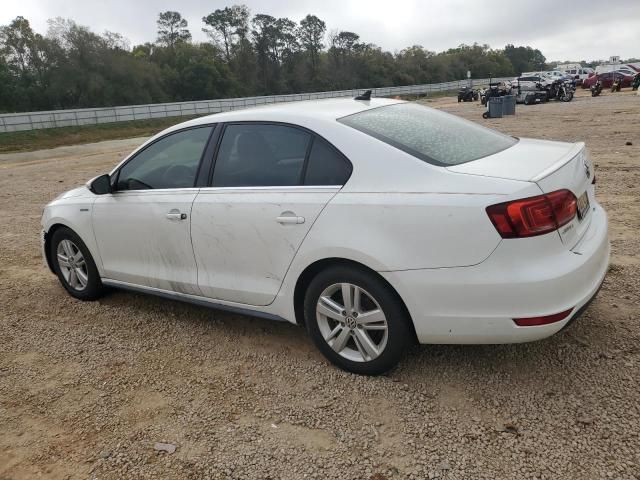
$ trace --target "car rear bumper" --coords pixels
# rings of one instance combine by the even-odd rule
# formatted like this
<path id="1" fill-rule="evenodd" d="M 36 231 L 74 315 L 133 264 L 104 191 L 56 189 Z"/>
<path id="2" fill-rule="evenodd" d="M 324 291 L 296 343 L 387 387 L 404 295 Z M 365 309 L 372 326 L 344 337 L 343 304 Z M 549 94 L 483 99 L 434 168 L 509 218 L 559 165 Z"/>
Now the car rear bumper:
<path id="1" fill-rule="evenodd" d="M 538 340 L 556 333 L 578 316 L 599 290 L 607 271 L 609 259 L 608 223 L 605 211 L 597 203 L 593 208 L 589 227 L 572 251 L 561 247 L 558 237 L 552 234 L 526 239 L 504 240 L 487 260 L 477 265 L 468 267 L 380 272 L 398 292 L 407 306 L 413 320 L 419 343 L 462 344 L 482 344 L 515 343 Z M 547 325 L 520 327 L 512 319 L 556 314 L 571 309 L 571 313 L 565 319 Z"/>

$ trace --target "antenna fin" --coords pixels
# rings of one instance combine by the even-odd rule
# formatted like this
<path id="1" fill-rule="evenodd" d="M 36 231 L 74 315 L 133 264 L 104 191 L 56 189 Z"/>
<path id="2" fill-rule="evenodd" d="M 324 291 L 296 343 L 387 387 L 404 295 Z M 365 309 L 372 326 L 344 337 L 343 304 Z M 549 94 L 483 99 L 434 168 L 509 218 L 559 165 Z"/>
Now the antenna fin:
<path id="1" fill-rule="evenodd" d="M 355 100 L 364 100 L 369 101 L 371 98 L 372 90 L 368 90 L 363 93 L 363 94 L 356 97 L 355 96 Z"/>

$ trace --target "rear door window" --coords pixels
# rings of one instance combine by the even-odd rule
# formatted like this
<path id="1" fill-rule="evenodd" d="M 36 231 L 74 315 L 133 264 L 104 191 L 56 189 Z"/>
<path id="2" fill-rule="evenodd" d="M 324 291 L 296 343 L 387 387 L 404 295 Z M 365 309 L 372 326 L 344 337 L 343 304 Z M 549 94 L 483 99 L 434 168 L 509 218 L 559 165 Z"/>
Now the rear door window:
<path id="1" fill-rule="evenodd" d="M 300 184 L 303 167 L 311 137 L 310 133 L 294 127 L 275 124 L 230 124 L 225 127 L 214 167 L 213 187 L 295 186 Z"/>

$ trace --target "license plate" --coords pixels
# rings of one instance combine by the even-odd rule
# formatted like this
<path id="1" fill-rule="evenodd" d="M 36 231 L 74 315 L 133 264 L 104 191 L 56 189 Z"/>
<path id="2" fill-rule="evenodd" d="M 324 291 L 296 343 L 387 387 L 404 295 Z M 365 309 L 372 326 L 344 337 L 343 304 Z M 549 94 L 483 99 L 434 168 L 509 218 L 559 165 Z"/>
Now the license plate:
<path id="1" fill-rule="evenodd" d="M 590 207 L 589 203 L 589 199 L 586 190 L 577 200 L 577 209 L 578 219 L 581 220 L 587 215 Z"/>

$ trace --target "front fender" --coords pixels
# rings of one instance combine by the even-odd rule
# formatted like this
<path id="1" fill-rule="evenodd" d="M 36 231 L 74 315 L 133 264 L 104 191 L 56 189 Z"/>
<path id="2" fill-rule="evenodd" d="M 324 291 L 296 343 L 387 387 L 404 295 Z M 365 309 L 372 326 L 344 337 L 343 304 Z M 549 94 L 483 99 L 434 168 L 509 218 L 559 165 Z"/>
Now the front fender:
<path id="1" fill-rule="evenodd" d="M 59 201 L 55 201 L 45 207 L 42 218 L 41 223 L 44 234 L 44 246 L 47 250 L 53 231 L 60 226 L 66 227 L 72 230 L 80 237 L 87 247 L 101 276 L 103 273 L 103 266 L 95 238 L 92 223 L 92 216 L 93 204 L 96 198 L 86 197 L 72 197 Z"/>

